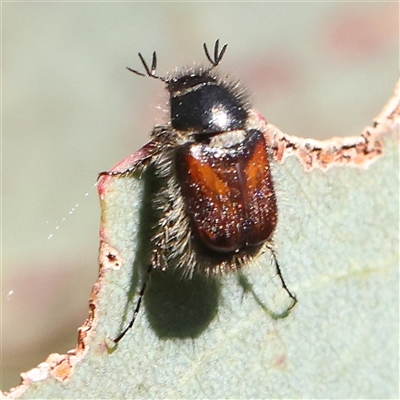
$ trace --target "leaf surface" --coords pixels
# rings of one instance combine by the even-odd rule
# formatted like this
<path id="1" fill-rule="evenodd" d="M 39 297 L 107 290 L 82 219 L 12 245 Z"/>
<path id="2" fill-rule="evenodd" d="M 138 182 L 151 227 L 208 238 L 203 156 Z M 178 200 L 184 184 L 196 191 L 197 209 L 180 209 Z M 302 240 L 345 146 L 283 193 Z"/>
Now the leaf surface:
<path id="1" fill-rule="evenodd" d="M 267 253 L 245 268 L 242 277 L 234 273 L 212 281 L 199 278 L 188 281 L 172 274 L 154 272 L 144 302 L 134 326 L 115 349 L 108 349 L 109 338 L 116 337 L 130 320 L 136 301 L 140 278 L 148 262 L 151 215 L 147 196 L 153 184 L 145 177 L 109 178 L 102 192 L 102 214 L 100 259 L 102 266 L 91 296 L 90 316 L 80 331 L 78 348 L 67 355 L 51 355 L 45 363 L 23 375 L 23 384 L 8 394 L 9 398 L 295 398 L 398 398 L 399 281 L 398 270 L 399 189 L 398 102 L 392 98 L 378 119 L 377 128 L 367 128 L 370 133 L 382 135 L 383 155 L 368 163 L 368 167 L 334 166 L 326 170 L 315 168 L 307 172 L 297 157 L 286 157 L 283 163 L 272 162 L 272 171 L 278 198 L 279 220 L 274 239 L 280 266 L 287 285 L 297 296 L 298 303 L 286 318 L 273 319 L 266 309 L 280 309 L 286 300 Z M 141 156 L 140 151 L 123 162 L 120 167 Z"/>

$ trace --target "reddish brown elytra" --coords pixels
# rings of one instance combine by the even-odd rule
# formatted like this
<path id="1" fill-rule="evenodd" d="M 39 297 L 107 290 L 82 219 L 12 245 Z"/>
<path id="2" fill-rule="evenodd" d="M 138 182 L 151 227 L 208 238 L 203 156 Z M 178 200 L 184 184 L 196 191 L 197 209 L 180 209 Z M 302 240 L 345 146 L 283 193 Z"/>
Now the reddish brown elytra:
<path id="1" fill-rule="evenodd" d="M 104 172 L 99 175 L 122 176 L 153 166 L 161 187 L 156 197 L 156 207 L 161 215 L 152 239 L 153 252 L 147 275 L 144 280 L 133 316 L 129 324 L 114 341 L 118 343 L 132 326 L 139 311 L 150 273 L 155 269 L 167 270 L 176 269 L 189 279 L 196 273 L 213 276 L 237 270 L 262 253 L 265 249 L 269 249 L 273 257 L 278 275 L 284 288 L 293 302 L 288 311 L 295 305 L 296 299 L 286 286 L 274 253 L 272 238 L 277 222 L 278 211 L 269 163 L 268 148 L 264 137 L 249 117 L 250 105 L 243 91 L 239 91 L 237 83 L 232 83 L 214 73 L 226 50 L 225 44 L 219 52 L 219 42 L 217 39 L 212 58 L 205 44 L 203 48 L 211 66 L 207 68 L 193 68 L 165 78 L 155 75 L 157 60 L 154 52 L 150 68 L 139 53 L 146 73 L 127 68 L 138 75 L 158 79 L 164 82 L 169 93 L 170 120 L 166 125 L 156 126 L 151 134 L 151 141 L 145 146 L 147 155 L 123 171 Z"/>
<path id="2" fill-rule="evenodd" d="M 177 151 L 177 162 L 180 167 L 177 172 L 182 192 L 186 205 L 186 210 L 192 221 L 193 229 L 204 245 L 213 251 L 230 254 L 251 247 L 262 245 L 272 234 L 275 228 L 277 220 L 277 208 L 269 166 L 267 154 L 266 143 L 262 133 L 256 130 L 250 130 L 245 138 L 245 142 L 226 148 L 219 148 L 211 147 L 207 144 L 185 144 Z"/>

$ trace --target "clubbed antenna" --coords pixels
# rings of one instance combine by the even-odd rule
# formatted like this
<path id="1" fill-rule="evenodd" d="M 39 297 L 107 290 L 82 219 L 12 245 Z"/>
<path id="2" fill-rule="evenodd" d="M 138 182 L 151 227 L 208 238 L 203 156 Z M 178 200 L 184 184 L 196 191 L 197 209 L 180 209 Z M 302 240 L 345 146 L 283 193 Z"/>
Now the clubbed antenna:
<path id="1" fill-rule="evenodd" d="M 212 65 L 211 69 L 212 69 L 218 66 L 223 57 L 225 53 L 227 48 L 227 44 L 225 44 L 222 48 L 220 52 L 219 51 L 219 39 L 217 39 L 214 45 L 214 56 L 213 58 L 211 57 L 207 47 L 206 43 L 203 44 L 204 51 L 207 58 Z"/>
<path id="2" fill-rule="evenodd" d="M 157 65 L 157 59 L 156 52 L 153 52 L 152 59 L 151 67 L 150 69 L 147 63 L 141 54 L 142 53 L 138 53 L 140 59 L 143 65 L 146 72 L 147 73 L 143 73 L 133 69 L 127 67 L 128 70 L 138 75 L 145 77 L 150 77 L 161 80 L 165 82 L 165 78 L 159 76 L 155 74 Z"/>

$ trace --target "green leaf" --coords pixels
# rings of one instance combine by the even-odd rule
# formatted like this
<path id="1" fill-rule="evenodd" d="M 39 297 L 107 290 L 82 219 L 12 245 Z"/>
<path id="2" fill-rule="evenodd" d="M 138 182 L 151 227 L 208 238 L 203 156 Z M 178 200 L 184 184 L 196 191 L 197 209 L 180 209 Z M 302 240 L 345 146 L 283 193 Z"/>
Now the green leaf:
<path id="1" fill-rule="evenodd" d="M 102 215 L 99 279 L 93 288 L 89 318 L 81 329 L 78 348 L 67 355 L 51 355 L 47 362 L 23 375 L 23 384 L 8 394 L 9 398 L 280 398 L 397 398 L 399 394 L 398 321 L 399 292 L 398 265 L 399 194 L 398 97 L 397 92 L 378 118 L 376 128 L 367 128 L 361 137 L 334 139 L 326 142 L 308 141 L 284 135 L 270 125 L 263 126 L 278 159 L 272 165 L 279 206 L 279 221 L 274 240 L 280 267 L 288 288 L 297 295 L 298 302 L 286 318 L 273 318 L 270 313 L 287 307 L 287 293 L 283 290 L 268 252 L 245 268 L 242 274 L 231 273 L 214 280 L 199 278 L 184 280 L 176 275 L 157 271 L 152 274 L 142 307 L 133 327 L 115 348 L 107 347 L 131 319 L 140 286 L 140 277 L 148 265 L 152 215 L 147 204 L 153 183 L 148 177 L 105 178 L 100 184 Z M 117 170 L 129 164 L 139 153 L 120 163 Z"/>

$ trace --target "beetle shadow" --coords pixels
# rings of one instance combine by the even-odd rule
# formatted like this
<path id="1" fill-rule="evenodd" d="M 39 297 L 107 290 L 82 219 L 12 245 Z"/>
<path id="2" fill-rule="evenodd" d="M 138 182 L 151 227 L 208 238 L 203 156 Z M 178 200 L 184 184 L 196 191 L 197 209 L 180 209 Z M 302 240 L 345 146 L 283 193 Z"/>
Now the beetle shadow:
<path id="1" fill-rule="evenodd" d="M 218 309 L 219 289 L 219 285 L 217 279 L 210 279 L 206 277 L 196 276 L 190 279 L 184 279 L 179 271 L 171 271 L 165 272 L 157 270 L 151 273 L 150 287 L 145 297 L 145 305 L 148 319 L 151 326 L 160 338 L 194 338 L 199 336 L 206 329 L 217 313 Z"/>
<path id="2" fill-rule="evenodd" d="M 151 327 L 158 337 L 166 339 L 171 338 L 194 338 L 198 336 L 206 329 L 217 313 L 220 290 L 219 280 L 195 274 L 191 279 L 184 278 L 181 271 L 175 270 L 162 271 L 154 269 L 148 278 L 147 287 L 139 314 L 145 312 Z M 160 218 L 155 209 L 155 200 L 161 188 L 161 182 L 155 175 L 154 167 L 149 167 L 142 175 L 144 186 L 139 222 L 137 250 L 132 272 L 131 284 L 128 296 L 128 305 L 122 325 L 128 324 L 134 308 L 138 299 L 138 293 L 146 278 L 152 250 L 152 236 Z"/>
<path id="3" fill-rule="evenodd" d="M 275 309 L 267 304 L 256 292 L 253 285 L 248 278 L 242 271 L 238 271 L 238 284 L 242 287 L 243 295 L 250 294 L 261 309 L 273 319 L 276 320 L 283 319 L 287 317 L 297 301 L 292 301 L 292 303 L 279 309 Z M 290 296 L 287 297 L 290 298 Z"/>

